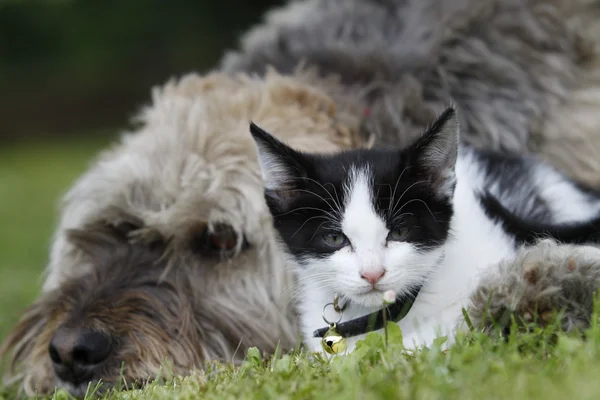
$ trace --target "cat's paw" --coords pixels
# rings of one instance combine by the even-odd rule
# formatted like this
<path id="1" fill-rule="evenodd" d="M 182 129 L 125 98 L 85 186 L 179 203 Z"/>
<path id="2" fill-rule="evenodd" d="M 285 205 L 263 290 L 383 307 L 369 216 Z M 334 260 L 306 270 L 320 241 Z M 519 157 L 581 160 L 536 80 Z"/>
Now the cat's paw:
<path id="1" fill-rule="evenodd" d="M 562 329 L 567 331 L 588 327 L 592 311 L 594 296 L 600 282 L 600 248 L 589 246 L 579 246 L 559 244 L 551 240 L 542 240 L 534 246 L 521 249 L 515 259 L 510 262 L 504 262 L 490 269 L 482 278 L 472 296 L 468 314 L 475 328 L 490 332 L 493 328 L 508 329 L 512 322 L 510 317 L 515 315 L 517 323 L 525 325 L 534 322 L 541 325 L 545 325 L 555 320 L 556 313 L 560 311 L 564 312 L 560 321 Z"/>

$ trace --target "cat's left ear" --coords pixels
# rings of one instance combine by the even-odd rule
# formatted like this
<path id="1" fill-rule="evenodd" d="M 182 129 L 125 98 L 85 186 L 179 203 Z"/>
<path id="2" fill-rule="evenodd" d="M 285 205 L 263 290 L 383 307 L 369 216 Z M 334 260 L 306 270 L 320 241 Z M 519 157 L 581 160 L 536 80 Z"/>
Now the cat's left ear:
<path id="1" fill-rule="evenodd" d="M 285 144 L 252 122 L 250 123 L 250 131 L 255 141 L 257 148 L 258 159 L 266 191 L 276 191 L 289 190 L 295 186 L 296 177 L 304 175 L 303 169 L 300 162 L 301 154 Z"/>
<path id="2" fill-rule="evenodd" d="M 459 135 L 459 125 L 454 107 L 450 105 L 427 130 L 416 144 L 417 160 L 419 167 L 425 172 L 436 191 L 436 193 L 442 197 L 451 197 L 453 193 L 456 182 L 455 167 L 458 155 Z"/>

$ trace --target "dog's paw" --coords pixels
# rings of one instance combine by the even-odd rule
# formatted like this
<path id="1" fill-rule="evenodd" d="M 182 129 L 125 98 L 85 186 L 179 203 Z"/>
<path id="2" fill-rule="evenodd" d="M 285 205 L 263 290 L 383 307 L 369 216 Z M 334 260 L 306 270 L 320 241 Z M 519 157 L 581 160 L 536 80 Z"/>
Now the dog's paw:
<path id="1" fill-rule="evenodd" d="M 500 263 L 483 276 L 472 296 L 469 316 L 474 326 L 487 332 L 499 328 L 506 331 L 512 323 L 513 315 L 518 324 L 523 325 L 535 323 L 543 326 L 555 321 L 556 315 L 561 315 L 561 328 L 567 331 L 588 326 L 592 312 L 595 293 L 600 282 L 600 248 L 589 246 L 579 246 L 559 244 L 551 240 L 542 240 L 534 246 L 521 249 L 513 261 Z"/>

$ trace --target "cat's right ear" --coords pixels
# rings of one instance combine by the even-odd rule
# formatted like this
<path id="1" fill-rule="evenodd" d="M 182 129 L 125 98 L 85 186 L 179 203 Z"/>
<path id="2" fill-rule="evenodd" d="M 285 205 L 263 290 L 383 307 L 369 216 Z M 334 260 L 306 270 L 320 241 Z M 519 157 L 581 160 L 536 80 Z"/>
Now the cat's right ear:
<path id="1" fill-rule="evenodd" d="M 302 155 L 277 139 L 273 136 L 252 122 L 250 125 L 250 131 L 257 147 L 258 159 L 262 176 L 264 182 L 266 195 L 282 204 L 279 206 L 284 206 L 294 195 L 300 180 L 307 175 L 301 164 Z"/>
<path id="2" fill-rule="evenodd" d="M 459 127 L 456 112 L 452 105 L 443 112 L 418 141 L 415 146 L 415 151 L 418 156 L 418 162 L 419 168 L 423 171 L 434 188 L 437 195 L 444 197 L 452 197 L 456 182 L 456 177 L 455 168 L 458 156 L 459 134 Z"/>

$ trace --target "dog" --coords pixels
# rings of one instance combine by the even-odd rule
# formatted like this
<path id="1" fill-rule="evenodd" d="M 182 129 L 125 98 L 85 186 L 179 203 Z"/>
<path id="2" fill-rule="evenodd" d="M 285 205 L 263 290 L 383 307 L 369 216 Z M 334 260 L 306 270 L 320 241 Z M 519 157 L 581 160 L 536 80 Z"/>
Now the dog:
<path id="1" fill-rule="evenodd" d="M 166 360 L 172 364 L 173 373 L 186 374 L 201 370 L 208 360 L 240 362 L 249 346 L 258 346 L 265 354 L 293 348 L 299 342 L 292 295 L 295 284 L 276 239 L 264 201 L 256 154 L 247 128 L 251 119 L 300 150 L 328 152 L 364 146 L 403 145 L 420 133 L 445 103 L 453 100 L 460 110 L 467 143 L 507 151 L 537 153 L 582 182 L 598 186 L 598 90 L 596 1 L 475 1 L 309 0 L 292 2 L 269 13 L 264 21 L 242 37 L 240 48 L 225 55 L 218 70 L 203 76 L 192 74 L 154 89 L 152 103 L 139 114 L 139 126 L 111 149 L 104 152 L 65 196 L 50 255 L 43 291 L 5 341 L 0 352 L 10 359 L 4 382 L 22 387 L 26 394 L 50 393 L 57 385 L 80 397 L 90 382 L 105 381 L 104 389 L 121 381 L 141 384 L 157 375 Z M 501 269 L 500 277 L 490 277 L 473 296 L 474 309 L 485 290 L 505 284 L 507 275 L 523 280 L 524 256 Z M 498 308 L 519 312 L 507 298 L 516 299 L 518 294 L 508 291 L 507 297 L 498 297 Z"/>
<path id="2" fill-rule="evenodd" d="M 165 360 L 173 360 L 172 373 L 182 374 L 201 369 L 208 360 L 240 362 L 250 346 L 257 346 L 268 355 L 278 347 L 288 351 L 298 344 L 293 299 L 289 296 L 293 283 L 273 233 L 272 220 L 264 201 L 255 147 L 247 127 L 252 119 L 281 132 L 280 138 L 307 151 L 327 152 L 356 147 L 360 113 L 354 104 L 337 104 L 317 86 L 336 91 L 333 81 L 310 86 L 299 82 L 310 77 L 310 73 L 298 73 L 295 79 L 272 72 L 261 78 L 213 73 L 206 76 L 190 75 L 155 90 L 152 105 L 140 113 L 141 126 L 103 154 L 66 194 L 42 294 L 6 340 L 2 352 L 12 349 L 11 360 L 5 383 L 19 382 L 26 394 L 51 393 L 55 386 L 67 389 L 74 396 L 84 396 L 89 383 L 104 382 L 107 388 L 120 380 L 136 384 L 157 376 Z"/>

